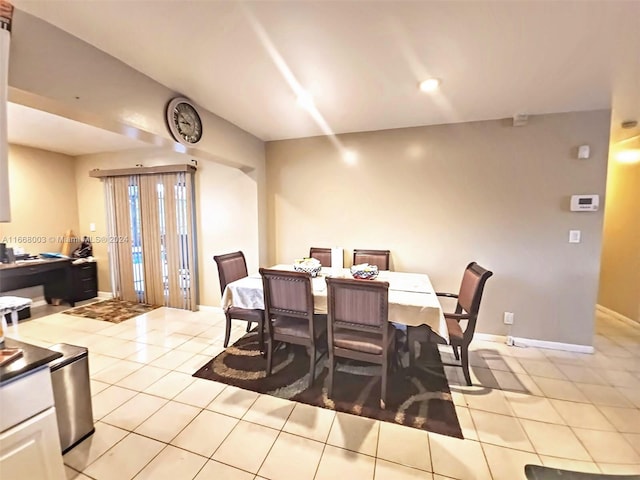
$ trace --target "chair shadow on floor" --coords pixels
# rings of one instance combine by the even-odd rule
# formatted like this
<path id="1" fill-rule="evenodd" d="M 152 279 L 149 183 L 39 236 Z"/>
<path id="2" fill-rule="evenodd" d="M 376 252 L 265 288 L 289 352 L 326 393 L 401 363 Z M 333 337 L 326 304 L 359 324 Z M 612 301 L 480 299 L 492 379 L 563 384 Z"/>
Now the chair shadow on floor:
<path id="1" fill-rule="evenodd" d="M 490 367 L 492 362 L 500 362 L 504 360 L 504 356 L 496 349 L 482 348 L 470 352 L 470 370 L 473 380 L 473 386 L 468 387 L 461 371 L 455 367 L 445 366 L 444 370 L 452 392 L 457 392 L 469 395 L 481 395 L 493 390 L 499 390 L 530 395 L 535 394 L 518 376 L 519 372 L 513 370 L 505 363 L 504 368 L 498 369 Z M 453 354 L 446 345 L 441 345 L 439 348 L 443 363 L 450 363 L 455 361 Z"/>

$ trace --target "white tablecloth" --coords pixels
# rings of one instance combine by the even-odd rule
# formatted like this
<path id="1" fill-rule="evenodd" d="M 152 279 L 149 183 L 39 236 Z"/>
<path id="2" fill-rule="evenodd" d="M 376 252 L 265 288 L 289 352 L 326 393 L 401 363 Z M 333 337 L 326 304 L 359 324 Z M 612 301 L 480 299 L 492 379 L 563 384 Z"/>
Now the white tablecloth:
<path id="1" fill-rule="evenodd" d="M 389 302 L 389 321 L 410 326 L 426 325 L 443 338 L 448 341 L 447 328 L 440 304 L 428 276 L 423 274 L 385 271 L 381 271 L 376 280 L 389 282 L 388 298 Z M 226 309 L 230 306 L 251 309 L 264 309 L 263 287 L 261 278 L 259 274 L 254 274 L 228 284 L 222 296 L 222 307 Z M 321 274 L 312 280 L 315 312 L 327 314 L 327 290 L 325 277 L 331 274 L 332 269 L 323 267 Z M 272 269 L 285 270 L 293 270 L 292 265 L 275 265 Z M 343 277 L 352 278 L 348 269 L 343 269 Z"/>

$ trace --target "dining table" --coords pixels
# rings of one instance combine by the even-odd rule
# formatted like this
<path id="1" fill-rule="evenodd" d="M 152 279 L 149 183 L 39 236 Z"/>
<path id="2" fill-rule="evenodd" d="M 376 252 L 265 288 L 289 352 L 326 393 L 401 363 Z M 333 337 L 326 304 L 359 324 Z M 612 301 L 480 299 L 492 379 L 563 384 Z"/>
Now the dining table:
<path id="1" fill-rule="evenodd" d="M 429 278 L 427 274 L 420 273 L 401 272 L 382 270 L 374 280 L 361 280 L 365 282 L 385 281 L 389 283 L 388 298 L 389 305 L 388 312 L 388 321 L 402 326 L 413 327 L 425 325 L 447 342 L 448 332 L 442 309 Z M 228 284 L 223 293 L 221 303 L 224 309 L 232 306 L 249 309 L 264 309 L 263 283 L 260 273 L 254 273 Z M 327 292 L 326 277 L 333 277 L 352 278 L 351 274 L 349 269 L 338 269 L 323 267 L 316 277 L 311 278 L 315 314 L 327 314 Z M 269 268 L 277 270 L 294 271 L 293 265 L 285 264 L 279 264 Z"/>

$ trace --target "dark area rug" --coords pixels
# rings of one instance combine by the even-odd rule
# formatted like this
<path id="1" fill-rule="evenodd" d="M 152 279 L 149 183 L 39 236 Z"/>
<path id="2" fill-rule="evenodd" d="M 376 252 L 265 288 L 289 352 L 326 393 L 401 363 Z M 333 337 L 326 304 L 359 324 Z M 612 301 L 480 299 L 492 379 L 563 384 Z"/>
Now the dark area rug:
<path id="1" fill-rule="evenodd" d="M 249 390 L 312 405 L 399 424 L 459 438 L 463 438 L 455 408 L 442 366 L 420 368 L 421 362 L 439 362 L 439 353 L 435 344 L 422 353 L 417 368 L 392 371 L 389 376 L 386 410 L 379 407 L 380 389 L 379 366 L 355 362 L 339 362 L 334 378 L 334 394 L 332 399 L 328 399 L 326 383 L 328 370 L 324 368 L 326 355 L 318 362 L 315 383 L 308 389 L 309 359 L 305 348 L 295 345 L 287 345 L 274 353 L 273 374 L 265 377 L 266 360 L 259 352 L 257 334 L 250 332 L 200 368 L 193 376 L 216 381 Z"/>
<path id="2" fill-rule="evenodd" d="M 118 323 L 153 310 L 160 307 L 158 306 L 115 299 L 108 299 L 110 300 L 101 301 L 73 308 L 62 312 L 66 314 L 76 316 L 106 321 L 114 323 Z"/>

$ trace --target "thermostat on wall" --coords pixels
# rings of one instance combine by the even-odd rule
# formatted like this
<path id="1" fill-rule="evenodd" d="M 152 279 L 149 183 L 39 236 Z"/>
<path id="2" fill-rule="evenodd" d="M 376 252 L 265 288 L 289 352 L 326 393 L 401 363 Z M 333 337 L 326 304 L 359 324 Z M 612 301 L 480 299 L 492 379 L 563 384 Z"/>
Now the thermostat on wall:
<path id="1" fill-rule="evenodd" d="M 571 195 L 571 203 L 570 207 L 571 211 L 597 211 L 599 207 L 599 195 Z"/>

